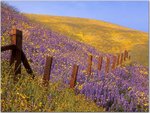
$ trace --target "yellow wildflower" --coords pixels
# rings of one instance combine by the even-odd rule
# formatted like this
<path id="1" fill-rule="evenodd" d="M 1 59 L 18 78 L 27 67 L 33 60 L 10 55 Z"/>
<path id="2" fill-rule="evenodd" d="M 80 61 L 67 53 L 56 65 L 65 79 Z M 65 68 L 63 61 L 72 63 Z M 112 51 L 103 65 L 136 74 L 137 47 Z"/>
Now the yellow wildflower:
<path id="1" fill-rule="evenodd" d="M 141 92 L 141 96 L 144 96 L 144 92 Z"/>
<path id="2" fill-rule="evenodd" d="M 21 101 L 21 106 L 25 106 L 24 102 Z"/>
<path id="3" fill-rule="evenodd" d="M 19 95 L 24 99 L 26 98 L 26 96 L 22 94 Z"/>
<path id="4" fill-rule="evenodd" d="M 128 91 L 132 89 L 130 86 L 128 89 Z"/>
<path id="5" fill-rule="evenodd" d="M 82 90 L 83 86 L 83 84 L 81 85 L 79 85 L 78 89 L 81 90 Z"/>
<path id="6" fill-rule="evenodd" d="M 142 71 L 141 69 L 140 73 L 143 74 L 148 74 L 148 72 L 146 71 Z"/>
<path id="7" fill-rule="evenodd" d="M 145 70 L 144 74 L 148 74 L 147 70 L 146 72 Z"/>
<path id="8" fill-rule="evenodd" d="M 42 106 L 42 102 L 41 103 L 40 101 L 39 106 Z"/>
<path id="9" fill-rule="evenodd" d="M 54 48 L 52 51 L 53 52 L 55 52 Z"/>
<path id="10" fill-rule="evenodd" d="M 144 106 L 148 106 L 148 103 L 145 103 Z"/>

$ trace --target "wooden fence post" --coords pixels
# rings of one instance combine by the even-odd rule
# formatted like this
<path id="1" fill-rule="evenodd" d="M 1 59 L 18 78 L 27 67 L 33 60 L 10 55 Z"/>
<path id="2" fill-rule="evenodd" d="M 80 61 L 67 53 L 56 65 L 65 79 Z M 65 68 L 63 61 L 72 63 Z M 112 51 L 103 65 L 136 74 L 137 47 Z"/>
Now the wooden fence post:
<path id="1" fill-rule="evenodd" d="M 103 58 L 104 57 L 100 56 L 98 58 L 98 70 L 101 71 Z"/>
<path id="2" fill-rule="evenodd" d="M 15 63 L 14 68 L 15 75 L 14 78 L 14 82 L 18 82 L 17 81 L 19 78 L 20 77 L 16 75 L 21 74 L 21 61 L 22 61 L 24 66 L 25 66 L 26 69 L 29 74 L 33 74 L 33 72 L 30 66 L 24 53 L 22 49 L 22 31 L 18 30 L 15 28 L 13 28 L 10 33 L 11 39 L 11 43 L 10 45 L 2 46 L 1 48 L 1 52 L 9 50 L 13 50 L 11 52 L 10 64 L 11 66 L 14 62 Z M 34 74 L 33 77 L 34 79 Z"/>
<path id="3" fill-rule="evenodd" d="M 124 53 L 124 61 L 126 61 L 127 55 L 127 50 L 125 50 Z"/>
<path id="4" fill-rule="evenodd" d="M 18 30 L 15 28 L 14 27 L 11 31 L 11 36 L 12 36 L 11 40 L 11 44 L 15 45 L 16 47 L 16 49 L 13 49 L 11 55 L 10 64 L 11 66 L 14 62 L 15 61 L 16 61 L 15 66 L 15 70 L 14 68 L 15 72 L 15 75 L 20 74 L 21 74 L 21 57 L 22 43 L 22 31 Z M 14 79 L 17 79 L 17 76 L 15 76 Z"/>
<path id="5" fill-rule="evenodd" d="M 131 56 L 128 56 L 128 59 L 131 60 Z"/>
<path id="6" fill-rule="evenodd" d="M 129 58 L 128 53 L 128 51 L 126 51 L 126 58 L 128 59 Z"/>
<path id="7" fill-rule="evenodd" d="M 113 56 L 113 61 L 112 66 L 112 70 L 116 68 L 116 63 L 117 59 L 116 56 Z"/>
<path id="8" fill-rule="evenodd" d="M 74 88 L 76 84 L 77 78 L 78 69 L 78 65 L 75 64 L 73 67 L 73 69 L 70 82 L 70 88 Z"/>
<path id="9" fill-rule="evenodd" d="M 117 67 L 120 63 L 120 54 L 118 54 L 117 61 Z"/>
<path id="10" fill-rule="evenodd" d="M 52 63 L 52 59 L 54 58 L 47 56 L 46 58 L 46 62 L 44 71 L 43 80 L 43 84 L 47 86 L 48 84 L 49 78 L 50 80 L 50 75 Z"/>
<path id="11" fill-rule="evenodd" d="M 110 58 L 108 56 L 106 60 L 105 72 L 108 73 L 109 71 L 110 62 Z"/>
<path id="12" fill-rule="evenodd" d="M 91 71 L 92 63 L 92 55 L 89 55 L 88 57 L 88 61 L 87 74 L 90 75 L 91 75 Z"/>
<path id="13" fill-rule="evenodd" d="M 123 53 L 121 53 L 120 65 L 121 64 L 122 66 L 123 60 Z"/>
<path id="14" fill-rule="evenodd" d="M 27 73 L 34 75 L 31 77 L 34 78 L 35 77 L 31 68 L 25 55 L 23 51 L 21 51 L 21 59 L 23 64 L 26 69 Z"/>

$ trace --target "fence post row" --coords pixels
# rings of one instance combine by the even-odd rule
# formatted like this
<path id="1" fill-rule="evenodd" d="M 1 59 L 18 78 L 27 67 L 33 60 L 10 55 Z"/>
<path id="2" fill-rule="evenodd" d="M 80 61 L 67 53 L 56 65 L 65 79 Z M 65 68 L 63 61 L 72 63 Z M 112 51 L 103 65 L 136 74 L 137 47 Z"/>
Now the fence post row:
<path id="1" fill-rule="evenodd" d="M 46 57 L 46 62 L 44 71 L 43 80 L 43 84 L 47 86 L 48 84 L 49 79 L 50 81 L 50 75 L 51 71 L 52 61 L 53 58 L 49 56 Z"/>
<path id="2" fill-rule="evenodd" d="M 15 75 L 20 74 L 21 74 L 21 61 L 22 61 L 28 73 L 33 73 L 31 68 L 23 51 L 22 50 L 22 31 L 18 30 L 15 28 L 14 27 L 11 31 L 11 45 L 1 47 L 2 51 L 5 51 L 10 49 L 12 50 L 11 54 L 10 63 L 11 66 L 16 60 L 15 67 Z M 112 70 L 115 69 L 119 64 L 123 65 L 122 64 L 124 60 L 125 62 L 127 57 L 130 61 L 131 55 L 130 57 L 127 50 L 125 50 L 125 51 L 117 56 L 113 56 Z M 46 62 L 44 71 L 43 80 L 44 85 L 47 85 L 50 78 L 51 69 L 52 63 L 53 58 L 48 56 L 46 58 Z M 71 77 L 70 84 L 70 88 L 74 88 L 76 84 L 77 75 L 78 69 L 78 65 L 75 64 L 73 67 L 72 75 Z M 88 58 L 87 74 L 90 75 L 91 75 L 92 59 L 92 55 L 89 55 Z M 110 63 L 110 59 L 108 56 L 106 59 L 105 70 L 106 73 L 110 72 L 109 71 Z M 103 57 L 101 56 L 99 56 L 98 59 L 98 70 L 101 70 L 102 66 Z M 15 79 L 18 77 L 16 76 L 13 78 Z"/>
<path id="3" fill-rule="evenodd" d="M 100 56 L 98 58 L 98 70 L 101 71 L 102 66 L 102 62 L 103 58 L 104 57 Z"/>
<path id="4" fill-rule="evenodd" d="M 91 71 L 92 63 L 92 55 L 89 55 L 88 57 L 88 61 L 87 74 L 90 75 L 91 75 Z"/>
<path id="5" fill-rule="evenodd" d="M 15 75 L 20 74 L 21 74 L 21 57 L 22 43 L 22 31 L 20 31 L 15 28 L 11 30 L 11 44 L 15 45 L 17 49 L 13 49 L 11 53 L 10 65 L 12 65 L 16 60 L 15 67 Z M 17 76 L 14 76 L 15 81 L 17 78 Z"/>
<path id="6" fill-rule="evenodd" d="M 70 81 L 70 88 L 74 88 L 76 84 L 77 78 L 78 69 L 78 65 L 75 64 L 73 67 L 72 73 Z"/>

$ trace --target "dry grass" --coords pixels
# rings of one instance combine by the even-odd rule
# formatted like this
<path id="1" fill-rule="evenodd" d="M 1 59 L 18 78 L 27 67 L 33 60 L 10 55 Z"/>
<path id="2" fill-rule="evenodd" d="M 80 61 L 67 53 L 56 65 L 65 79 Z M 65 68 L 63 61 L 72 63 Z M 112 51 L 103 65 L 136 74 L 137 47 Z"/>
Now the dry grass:
<path id="1" fill-rule="evenodd" d="M 148 65 L 148 33 L 138 31 L 127 28 L 122 27 L 117 25 L 101 21 L 79 18 L 53 16 L 41 15 L 29 14 L 25 14 L 27 17 L 31 19 L 36 21 L 41 22 L 51 29 L 58 32 L 71 38 L 85 43 L 95 47 L 97 49 L 102 52 L 109 53 L 117 53 L 122 51 L 126 49 L 131 51 L 132 59 L 133 62 L 137 62 L 144 65 Z"/>

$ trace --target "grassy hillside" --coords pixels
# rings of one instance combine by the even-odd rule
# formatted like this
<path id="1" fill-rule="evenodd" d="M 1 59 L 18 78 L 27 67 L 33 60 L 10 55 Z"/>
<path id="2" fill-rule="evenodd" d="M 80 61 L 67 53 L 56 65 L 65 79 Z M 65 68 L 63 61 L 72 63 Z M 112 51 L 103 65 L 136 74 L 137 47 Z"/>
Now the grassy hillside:
<path id="1" fill-rule="evenodd" d="M 80 18 L 65 17 L 57 16 L 38 15 L 34 14 L 25 14 L 26 16 L 32 20 L 33 20 L 44 23 L 47 27 L 51 28 L 51 29 L 76 40 L 83 42 L 92 46 L 99 50 L 99 51 L 107 53 L 116 53 L 120 52 L 125 49 L 130 50 L 131 50 L 132 60 L 141 64 L 148 65 L 148 33 L 143 32 L 134 30 L 120 26 L 113 24 L 101 21 L 88 19 Z"/>
<path id="2" fill-rule="evenodd" d="M 2 4 L 1 29 L 1 40 L 2 46 L 5 45 L 10 44 L 11 39 L 10 34 L 10 30 L 15 27 L 23 32 L 23 50 L 35 75 L 35 79 L 33 81 L 31 78 L 25 71 L 22 65 L 22 76 L 19 80 L 17 84 L 13 84 L 14 68 L 14 64 L 10 67 L 8 62 L 5 61 L 10 60 L 10 53 L 9 51 L 1 53 L 2 63 L 1 61 L 2 73 L 2 87 L 1 91 L 2 97 L 1 99 L 2 111 L 63 111 L 102 111 L 117 112 L 121 111 L 128 112 L 133 112 L 137 111 L 141 112 L 149 112 L 149 90 L 148 67 L 146 66 L 135 64 L 127 60 L 123 65 L 119 65 L 116 69 L 112 70 L 112 66 L 113 54 L 106 54 L 96 50 L 94 47 L 90 46 L 91 44 L 87 45 L 88 41 L 85 44 L 73 39 L 81 40 L 83 43 L 85 39 L 89 39 L 94 44 L 100 44 L 94 40 L 96 39 L 90 37 L 84 38 L 88 32 L 82 35 L 76 36 L 76 30 L 72 30 L 73 36 L 70 32 L 70 38 L 64 35 L 66 30 L 60 27 L 61 35 L 59 31 L 58 33 L 52 30 L 58 30 L 57 27 L 52 26 L 52 28 L 47 25 L 56 25 L 54 24 L 45 24 L 48 28 L 45 27 L 43 23 L 32 21 L 25 17 L 20 13 L 16 11 L 13 7 L 9 6 L 6 4 Z M 114 29 L 118 30 L 126 31 L 131 30 L 110 24 L 101 22 L 103 23 L 101 29 L 104 28 L 107 30 L 99 30 L 101 33 L 105 39 L 101 38 L 95 38 L 103 41 L 100 45 L 105 44 L 103 48 L 108 48 L 112 46 L 112 44 L 119 44 L 122 42 L 115 43 L 117 39 L 113 38 L 109 36 Z M 136 62 L 135 58 L 140 59 L 143 63 L 141 56 L 146 53 L 147 47 L 145 46 L 146 40 L 141 32 L 141 36 L 137 39 L 133 39 L 131 44 L 137 43 L 137 46 L 133 46 L 132 50 L 139 50 L 137 51 L 133 51 L 132 54 L 137 55 L 134 59 Z M 52 56 L 53 58 L 51 69 L 50 80 L 49 85 L 46 89 L 42 87 L 42 76 L 44 72 L 44 68 L 46 61 L 46 56 Z M 77 78 L 76 85 L 73 92 L 73 89 L 68 89 L 72 73 L 73 65 L 75 64 L 79 65 L 79 69 L 77 73 Z M 92 65 L 91 70 L 91 74 L 87 76 L 87 68 L 88 64 L 87 60 L 90 53 L 93 55 Z M 101 55 L 105 56 L 104 57 L 101 71 L 97 69 L 98 63 L 97 57 Z M 106 57 L 110 59 L 111 64 L 107 67 L 111 70 L 109 73 L 105 73 L 106 65 Z M 85 23 L 86 28 L 81 26 L 77 29 L 78 25 L 75 27 L 71 27 L 78 30 L 82 28 L 89 31 L 88 25 L 86 27 L 87 22 L 83 21 L 78 24 Z M 106 28 L 107 25 L 111 26 L 108 31 Z M 100 25 L 96 23 L 91 27 Z M 91 36 L 96 36 L 94 31 Z M 125 49 L 122 44 L 120 49 Z M 78 23 L 75 21 L 69 23 L 72 25 L 71 23 Z M 62 25 L 56 23 L 57 26 Z M 143 40 L 140 43 L 139 39 Z M 70 28 L 67 30 L 71 32 Z M 58 21 L 56 18 L 54 21 Z M 93 28 L 92 30 L 98 30 Z M 126 33 L 126 36 L 130 35 Z M 111 41 L 111 39 L 115 40 L 115 41 Z M 64 20 L 66 19 L 60 18 Z M 41 19 L 45 20 L 44 18 Z"/>

